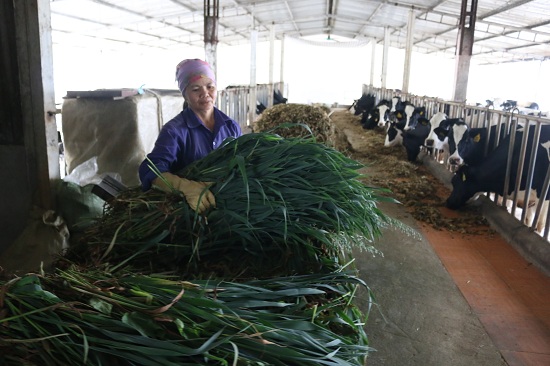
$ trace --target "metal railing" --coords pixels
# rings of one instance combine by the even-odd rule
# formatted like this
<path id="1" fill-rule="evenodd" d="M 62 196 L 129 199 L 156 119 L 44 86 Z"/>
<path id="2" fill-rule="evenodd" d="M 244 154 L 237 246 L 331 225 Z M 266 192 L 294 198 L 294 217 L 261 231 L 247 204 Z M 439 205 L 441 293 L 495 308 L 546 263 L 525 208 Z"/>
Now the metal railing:
<path id="1" fill-rule="evenodd" d="M 217 108 L 238 122 L 243 132 L 252 125 L 254 121 L 250 119 L 249 107 L 250 103 L 250 98 L 252 87 L 248 85 L 242 85 L 238 86 L 232 86 L 222 90 L 218 90 L 217 101 L 216 99 Z M 288 94 L 288 87 L 283 83 L 274 83 L 272 84 L 257 84 L 255 87 L 256 101 L 267 107 L 269 104 L 269 100 L 268 96 L 273 94 L 276 90 L 284 96 Z M 257 116 L 255 112 L 252 115 Z M 271 104 L 273 103 L 271 98 Z"/>
<path id="2" fill-rule="evenodd" d="M 402 101 L 408 101 L 417 107 L 422 106 L 426 107 L 428 118 L 438 112 L 445 112 L 449 118 L 462 118 L 471 128 L 487 128 L 487 134 L 488 138 L 491 132 L 491 126 L 497 126 L 493 131 L 495 137 L 493 146 L 488 146 L 490 139 L 486 138 L 485 155 L 498 146 L 504 136 L 510 134 L 510 146 L 513 146 L 518 127 L 524 131 L 521 144 L 517 168 L 512 166 L 512 148 L 510 148 L 507 159 L 504 189 L 505 195 L 501 197 L 494 194 L 488 194 L 496 205 L 506 208 L 508 213 L 549 241 L 550 227 L 550 208 L 549 201 L 545 199 L 539 199 L 535 208 L 531 217 L 527 217 L 529 209 L 519 209 L 523 202 L 527 205 L 533 193 L 529 188 L 520 193 L 519 189 L 522 177 L 526 177 L 525 187 L 531 187 L 535 174 L 536 158 L 538 149 L 545 148 L 550 151 L 550 146 L 540 146 L 548 141 L 540 141 L 540 131 L 543 126 L 550 126 L 550 118 L 520 114 L 518 109 L 507 111 L 496 110 L 492 107 L 475 106 L 453 101 L 447 101 L 442 99 L 403 93 L 397 90 L 376 88 L 368 85 L 363 85 L 363 93 L 375 94 L 377 102 L 384 99 L 391 100 L 395 96 L 400 96 Z M 549 164 L 545 177 L 540 197 L 546 197 L 550 186 L 550 166 Z M 533 142 L 528 145 L 527 137 L 530 129 L 534 129 Z M 513 168 L 517 169 L 515 182 L 509 182 Z M 505 194 L 512 183 L 515 188 L 512 194 Z M 537 230 L 537 224 L 542 214 L 543 226 Z M 450 165 L 444 161 L 444 166 L 452 172 Z M 433 154 L 434 159 L 438 159 L 437 155 Z"/>

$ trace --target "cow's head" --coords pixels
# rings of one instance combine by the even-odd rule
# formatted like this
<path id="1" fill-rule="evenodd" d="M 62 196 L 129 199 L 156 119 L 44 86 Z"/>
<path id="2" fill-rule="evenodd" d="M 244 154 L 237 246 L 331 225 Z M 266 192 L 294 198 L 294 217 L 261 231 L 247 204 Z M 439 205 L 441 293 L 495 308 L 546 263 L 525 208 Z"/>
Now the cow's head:
<path id="1" fill-rule="evenodd" d="M 402 144 L 403 138 L 403 128 L 400 124 L 393 122 L 391 122 L 386 133 L 386 136 L 384 146 L 386 147 L 390 147 Z"/>
<path id="2" fill-rule="evenodd" d="M 463 159 L 460 153 L 457 148 L 458 144 L 463 140 L 469 129 L 468 125 L 463 122 L 458 122 L 451 126 L 448 135 L 449 154 L 450 154 L 448 162 L 450 165 L 459 166 L 463 164 Z"/>
<path id="3" fill-rule="evenodd" d="M 384 127 L 389 120 L 390 108 L 388 104 L 383 104 L 378 106 L 375 110 L 377 110 L 379 114 L 379 119 L 378 126 L 380 127 Z"/>
<path id="4" fill-rule="evenodd" d="M 455 173 L 451 181 L 453 189 L 446 201 L 446 207 L 455 210 L 461 207 L 478 192 L 476 176 L 474 168 L 463 164 Z"/>

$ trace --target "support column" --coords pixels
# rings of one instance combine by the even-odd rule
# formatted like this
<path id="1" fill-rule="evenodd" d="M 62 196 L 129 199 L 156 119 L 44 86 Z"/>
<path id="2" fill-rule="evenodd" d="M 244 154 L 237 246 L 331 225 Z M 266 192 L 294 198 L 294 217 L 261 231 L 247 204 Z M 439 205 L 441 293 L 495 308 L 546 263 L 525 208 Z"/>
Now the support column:
<path id="1" fill-rule="evenodd" d="M 15 36 L 18 67 L 20 72 L 20 94 L 22 98 L 22 122 L 24 126 L 24 141 L 27 157 L 29 180 L 33 194 L 33 203 L 43 208 L 52 208 L 55 204 L 53 199 L 54 193 L 53 181 L 60 179 L 59 155 L 54 88 L 53 79 L 53 57 L 51 33 L 51 22 L 50 5 L 48 0 L 32 0 L 34 1 L 14 2 L 15 20 Z"/>
<path id="2" fill-rule="evenodd" d="M 403 77 L 402 92 L 408 95 L 408 89 L 410 81 L 410 76 L 411 62 L 414 30 L 415 20 L 415 16 L 414 9 L 411 8 L 409 12 L 409 17 L 407 29 L 407 35 L 405 55 L 404 70 Z"/>
<path id="3" fill-rule="evenodd" d="M 385 27 L 384 34 L 384 38 L 383 55 L 382 64 L 381 83 L 381 87 L 382 89 L 386 89 L 386 81 L 388 62 L 388 58 L 389 48 L 390 38 L 389 27 Z"/>
<path id="4" fill-rule="evenodd" d="M 477 13 L 477 0 L 462 0 L 456 49 L 455 60 L 455 64 L 454 87 L 453 100 L 457 102 L 466 102 L 468 81 L 470 61 L 471 59 L 474 40 L 475 24 Z M 468 2 L 471 2 L 469 12 L 468 9 Z"/>
<path id="5" fill-rule="evenodd" d="M 275 25 L 276 24 L 272 23 L 270 29 L 270 47 L 269 70 L 269 90 L 268 101 L 267 106 L 268 108 L 273 106 L 274 92 L 273 76 L 274 70 L 274 55 L 275 33 Z"/>
<path id="6" fill-rule="evenodd" d="M 249 108 L 249 112 L 248 125 L 251 127 L 255 119 L 257 103 L 256 90 L 256 59 L 257 45 L 258 31 L 254 29 L 251 30 L 250 41 L 251 50 L 250 59 L 250 83 Z"/>
<path id="7" fill-rule="evenodd" d="M 283 35 L 281 42 L 281 46 L 280 73 L 280 80 L 279 78 L 280 83 L 284 83 L 284 67 L 285 47 L 285 40 L 286 36 Z"/>
<path id="8" fill-rule="evenodd" d="M 219 7 L 219 0 L 204 0 L 204 32 L 205 54 L 206 61 L 209 63 L 213 70 L 217 79 L 217 55 L 218 31 Z"/>
<path id="9" fill-rule="evenodd" d="M 376 49 L 376 40 L 374 37 L 371 42 L 371 49 L 372 47 L 371 54 L 371 68 L 370 73 L 369 84 L 372 86 L 374 86 L 374 79 L 375 67 L 375 63 L 376 57 L 375 59 Z"/>

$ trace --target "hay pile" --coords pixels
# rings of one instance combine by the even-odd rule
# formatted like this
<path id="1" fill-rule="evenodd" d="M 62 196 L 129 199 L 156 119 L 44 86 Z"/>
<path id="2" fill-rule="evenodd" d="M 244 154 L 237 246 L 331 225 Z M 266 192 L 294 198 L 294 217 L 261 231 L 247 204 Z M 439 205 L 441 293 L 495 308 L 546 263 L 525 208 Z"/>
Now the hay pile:
<path id="1" fill-rule="evenodd" d="M 316 141 L 331 146 L 336 146 L 336 139 L 335 130 L 325 109 L 315 106 L 300 104 L 279 104 L 265 110 L 258 119 L 253 123 L 253 132 L 273 132 L 285 138 L 292 137 L 308 137 L 312 135 L 315 137 Z M 308 126 L 311 132 L 302 126 L 296 124 L 300 124 Z"/>

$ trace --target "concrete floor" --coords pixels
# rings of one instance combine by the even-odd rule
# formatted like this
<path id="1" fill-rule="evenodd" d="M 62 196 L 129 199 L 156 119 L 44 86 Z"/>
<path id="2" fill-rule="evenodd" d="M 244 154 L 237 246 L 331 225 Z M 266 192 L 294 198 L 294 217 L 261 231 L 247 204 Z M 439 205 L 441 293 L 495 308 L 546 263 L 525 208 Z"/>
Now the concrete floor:
<path id="1" fill-rule="evenodd" d="M 497 348 L 427 240 L 422 236 L 417 237 L 406 235 L 399 229 L 389 228 L 384 230 L 382 237 L 375 245 L 384 253 L 384 257 L 378 256 L 374 257 L 366 253 L 356 253 L 356 265 L 360 274 L 374 293 L 378 306 L 373 307 L 366 326 L 371 346 L 377 350 L 369 355 L 367 361 L 368 366 L 402 366 L 406 365 L 439 366 L 490 366 L 507 365 Z M 390 204 L 380 204 L 381 209 L 387 214 L 420 231 L 416 221 L 400 207 Z M 367 305 L 365 296 L 357 304 L 365 309 Z"/>

